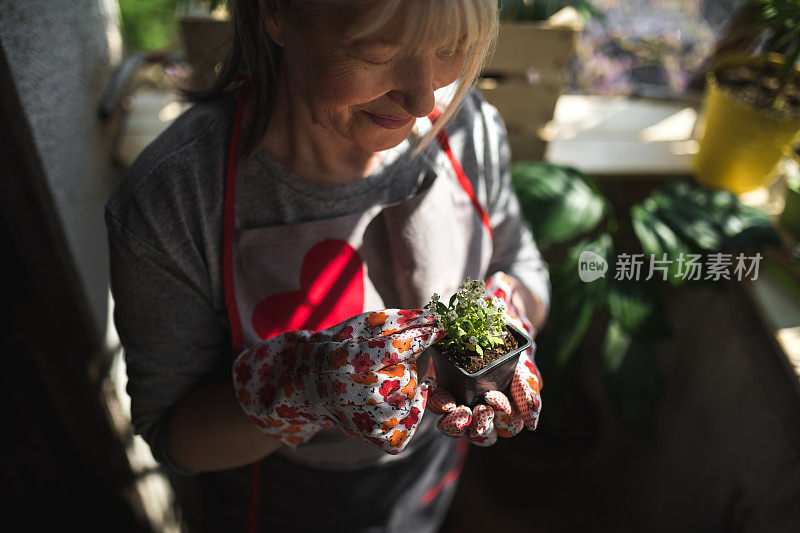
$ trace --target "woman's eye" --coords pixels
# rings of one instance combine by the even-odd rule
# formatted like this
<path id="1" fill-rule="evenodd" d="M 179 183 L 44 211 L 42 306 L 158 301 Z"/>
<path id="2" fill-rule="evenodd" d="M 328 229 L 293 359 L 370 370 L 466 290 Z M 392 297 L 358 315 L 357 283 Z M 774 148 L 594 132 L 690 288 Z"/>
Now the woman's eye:
<path id="1" fill-rule="evenodd" d="M 390 58 L 390 59 L 383 61 L 376 61 L 367 59 L 363 60 L 372 65 L 380 66 L 384 66 L 387 65 L 392 62 L 394 58 Z"/>
<path id="2" fill-rule="evenodd" d="M 354 58 L 371 65 L 384 66 L 392 62 L 398 55 L 399 50 L 396 46 L 380 43 L 376 44 L 372 43 L 364 44 L 357 43 L 345 47 L 348 53 Z"/>
<path id="3" fill-rule="evenodd" d="M 464 48 L 448 48 L 446 49 L 441 49 L 437 52 L 440 57 L 446 58 L 450 59 L 458 57 L 464 53 Z"/>

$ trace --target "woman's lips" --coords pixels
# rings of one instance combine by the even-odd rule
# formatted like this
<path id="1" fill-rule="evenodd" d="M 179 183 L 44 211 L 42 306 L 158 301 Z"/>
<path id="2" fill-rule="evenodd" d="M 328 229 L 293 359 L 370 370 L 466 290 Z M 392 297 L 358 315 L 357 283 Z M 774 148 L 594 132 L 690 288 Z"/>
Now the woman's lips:
<path id="1" fill-rule="evenodd" d="M 403 118 L 399 118 L 375 114 L 364 111 L 371 120 L 378 125 L 388 129 L 397 129 L 402 127 L 409 123 L 414 117 Z"/>

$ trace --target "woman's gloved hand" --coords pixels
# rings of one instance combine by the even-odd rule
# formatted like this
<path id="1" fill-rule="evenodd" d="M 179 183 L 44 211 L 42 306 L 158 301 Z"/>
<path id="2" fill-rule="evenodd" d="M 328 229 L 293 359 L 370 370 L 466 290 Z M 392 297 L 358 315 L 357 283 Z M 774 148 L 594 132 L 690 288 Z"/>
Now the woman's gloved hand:
<path id="1" fill-rule="evenodd" d="M 416 357 L 446 333 L 436 328 L 435 313 L 425 310 L 384 310 L 358 315 L 330 328 L 316 332 L 301 330 L 284 333 L 251 347 L 238 356 L 233 365 L 234 384 L 239 403 L 256 426 L 291 446 L 306 442 L 322 428 L 337 426 L 349 434 L 375 444 L 390 454 L 398 454 L 413 435 L 423 415 L 427 399 L 428 385 L 418 383 Z"/>
<path id="2" fill-rule="evenodd" d="M 510 437 L 515 435 L 525 427 L 531 430 L 536 429 L 541 409 L 541 401 L 540 392 L 542 384 L 541 375 L 533 359 L 536 346 L 534 341 L 529 349 L 521 355 L 513 376 L 510 391 L 513 402 L 501 391 L 489 391 L 484 396 L 483 401 L 472 408 L 464 405 L 457 405 L 453 396 L 450 392 L 436 385 L 435 379 L 429 379 L 429 388 L 428 409 L 439 414 L 444 414 L 436 425 L 443 434 L 453 437 L 465 437 L 471 442 L 479 446 L 489 446 L 495 443 L 498 437 Z M 499 271 L 487 280 L 487 291 L 490 295 L 498 298 L 504 304 L 508 321 L 519 329 L 527 332 L 531 339 L 535 339 L 536 332 L 525 315 L 520 314 L 512 302 L 514 294 L 514 284 L 508 275 Z"/>

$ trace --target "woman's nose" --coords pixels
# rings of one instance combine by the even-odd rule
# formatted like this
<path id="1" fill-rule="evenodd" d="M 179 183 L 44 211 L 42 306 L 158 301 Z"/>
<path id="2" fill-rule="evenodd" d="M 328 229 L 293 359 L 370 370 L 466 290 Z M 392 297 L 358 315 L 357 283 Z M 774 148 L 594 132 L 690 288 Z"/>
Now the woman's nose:
<path id="1" fill-rule="evenodd" d="M 431 61 L 414 59 L 404 62 L 398 73 L 398 89 L 391 91 L 390 96 L 409 113 L 417 117 L 423 117 L 429 115 L 433 110 L 435 105 L 434 90 L 438 88 L 435 84 L 434 66 Z"/>

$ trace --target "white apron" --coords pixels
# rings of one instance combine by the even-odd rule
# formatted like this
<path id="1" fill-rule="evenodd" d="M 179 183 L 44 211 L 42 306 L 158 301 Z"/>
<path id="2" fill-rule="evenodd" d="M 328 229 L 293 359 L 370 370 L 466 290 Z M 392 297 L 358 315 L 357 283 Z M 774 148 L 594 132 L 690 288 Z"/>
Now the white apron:
<path id="1" fill-rule="evenodd" d="M 444 131 L 437 137 L 440 147 L 433 162 L 434 175 L 411 199 L 391 205 L 378 205 L 344 216 L 297 224 L 239 230 L 235 229 L 235 184 L 242 102 L 240 97 L 232 136 L 225 192 L 223 260 L 223 273 L 234 357 L 246 347 L 289 330 L 300 329 L 318 330 L 329 327 L 362 312 L 390 308 L 422 308 L 434 292 L 445 295 L 454 292 L 467 276 L 477 280 L 485 278 L 492 254 L 492 237 L 487 214 L 477 200 L 471 184 L 453 155 Z M 312 468 L 336 468 L 340 460 L 343 467 L 356 459 L 399 459 L 404 455 L 389 456 L 374 446 L 334 429 L 327 429 L 293 451 L 285 447 L 275 454 L 295 463 Z M 251 470 L 251 482 L 249 530 L 256 531 L 259 478 L 257 466 Z M 429 362 L 426 358 L 418 362 L 419 374 L 424 374 Z M 440 114 L 437 110 L 427 120 L 435 120 Z"/>

